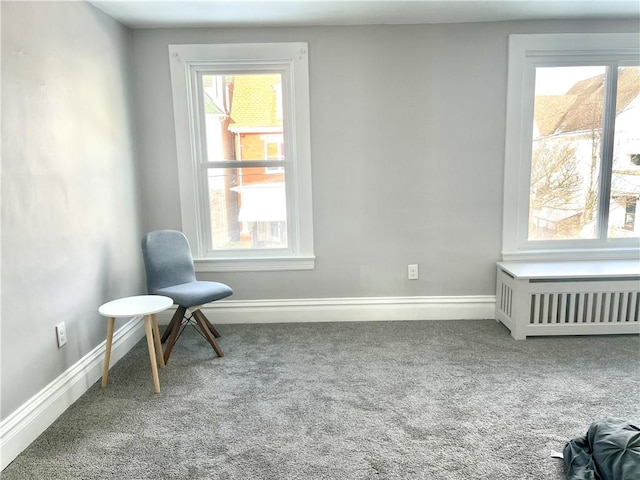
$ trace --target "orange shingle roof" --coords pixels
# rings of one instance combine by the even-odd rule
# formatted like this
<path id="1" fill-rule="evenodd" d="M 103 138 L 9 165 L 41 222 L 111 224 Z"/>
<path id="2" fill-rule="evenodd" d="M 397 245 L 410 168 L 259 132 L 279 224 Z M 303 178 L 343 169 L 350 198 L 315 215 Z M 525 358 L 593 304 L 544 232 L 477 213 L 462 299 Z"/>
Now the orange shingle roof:
<path id="1" fill-rule="evenodd" d="M 255 127 L 268 127 L 281 126 L 282 122 L 277 117 L 277 110 L 276 106 L 277 96 L 274 86 L 281 82 L 281 77 L 277 74 L 253 74 L 251 75 L 236 75 L 233 84 L 233 96 L 231 104 L 231 123 L 230 128 Z"/>

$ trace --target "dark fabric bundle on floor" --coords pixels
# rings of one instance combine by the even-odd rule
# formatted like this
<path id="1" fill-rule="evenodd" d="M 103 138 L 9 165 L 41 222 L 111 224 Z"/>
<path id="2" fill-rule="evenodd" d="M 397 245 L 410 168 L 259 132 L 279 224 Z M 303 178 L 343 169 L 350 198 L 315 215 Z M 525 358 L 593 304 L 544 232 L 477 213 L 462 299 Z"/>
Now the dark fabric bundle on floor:
<path id="1" fill-rule="evenodd" d="M 567 468 L 567 480 L 640 480 L 640 427 L 622 419 L 614 418 L 605 418 L 591 424 L 586 435 L 569 441 L 563 451 L 564 461 Z"/>

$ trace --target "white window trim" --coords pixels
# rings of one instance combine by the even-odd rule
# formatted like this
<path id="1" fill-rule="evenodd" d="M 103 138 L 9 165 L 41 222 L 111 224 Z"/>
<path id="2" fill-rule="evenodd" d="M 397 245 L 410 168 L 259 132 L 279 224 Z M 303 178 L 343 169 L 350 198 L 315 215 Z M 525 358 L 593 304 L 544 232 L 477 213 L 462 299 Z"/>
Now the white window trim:
<path id="1" fill-rule="evenodd" d="M 536 65 L 549 65 L 550 58 L 563 63 L 569 59 L 579 62 L 597 61 L 601 64 L 614 58 L 623 61 L 637 61 L 640 54 L 640 47 L 637 34 L 553 34 L 531 35 L 509 35 L 508 83 L 507 95 L 503 213 L 502 261 L 521 260 L 557 260 L 640 259 L 640 240 L 636 238 L 623 239 L 562 241 L 534 242 L 528 241 L 528 220 L 529 199 L 534 89 Z"/>
<path id="2" fill-rule="evenodd" d="M 183 232 L 188 238 L 192 248 L 197 271 L 206 272 L 233 271 L 305 270 L 314 268 L 312 203 L 308 55 L 308 44 L 304 42 L 288 42 L 290 43 L 169 45 L 169 52 L 173 97 L 177 158 Z M 286 249 L 233 251 L 228 250 L 214 256 L 205 256 L 198 193 L 198 151 L 200 147 L 196 144 L 192 111 L 192 97 L 196 95 L 191 75 L 198 67 L 217 66 L 233 66 L 241 69 L 265 65 L 265 68 L 282 65 L 290 74 L 292 97 L 282 101 L 291 103 L 292 117 L 287 128 L 295 129 L 295 144 L 287 145 L 288 159 L 286 188 L 287 192 L 288 238 L 290 247 Z"/>

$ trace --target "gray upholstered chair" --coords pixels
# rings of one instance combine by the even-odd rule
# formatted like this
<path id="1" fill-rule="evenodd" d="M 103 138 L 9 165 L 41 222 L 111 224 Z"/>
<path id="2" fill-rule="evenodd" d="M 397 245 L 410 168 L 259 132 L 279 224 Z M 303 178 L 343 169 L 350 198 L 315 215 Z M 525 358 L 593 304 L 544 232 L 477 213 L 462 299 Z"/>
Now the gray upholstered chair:
<path id="1" fill-rule="evenodd" d="M 233 290 L 226 284 L 208 281 L 197 281 L 195 274 L 194 264 L 188 241 L 183 233 L 175 230 L 159 230 L 145 234 L 141 243 L 146 273 L 148 294 L 169 296 L 178 307 L 162 337 L 162 343 L 167 342 L 163 359 L 167 363 L 173 347 L 184 327 L 188 324 L 197 324 L 203 337 L 209 342 L 219 357 L 224 356 L 215 339 L 219 334 L 199 308 L 203 305 L 233 295 Z"/>

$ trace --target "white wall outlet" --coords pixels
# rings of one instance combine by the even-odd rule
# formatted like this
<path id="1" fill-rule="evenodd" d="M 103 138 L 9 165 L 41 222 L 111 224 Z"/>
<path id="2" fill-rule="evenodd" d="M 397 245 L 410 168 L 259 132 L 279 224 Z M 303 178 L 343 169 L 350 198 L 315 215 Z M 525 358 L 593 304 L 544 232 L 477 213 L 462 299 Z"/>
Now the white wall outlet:
<path id="1" fill-rule="evenodd" d="M 67 342 L 66 329 L 65 324 L 66 323 L 62 322 L 55 327 L 56 332 L 58 348 L 60 348 L 66 344 Z"/>
<path id="2" fill-rule="evenodd" d="M 408 279 L 411 280 L 417 280 L 419 277 L 418 265 L 416 264 L 412 264 L 408 265 Z"/>

